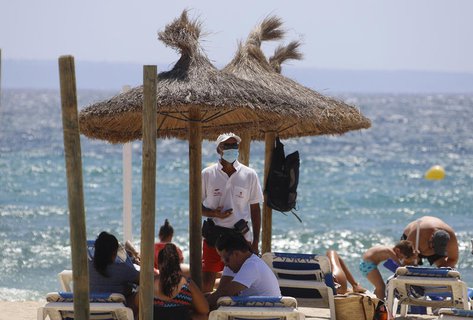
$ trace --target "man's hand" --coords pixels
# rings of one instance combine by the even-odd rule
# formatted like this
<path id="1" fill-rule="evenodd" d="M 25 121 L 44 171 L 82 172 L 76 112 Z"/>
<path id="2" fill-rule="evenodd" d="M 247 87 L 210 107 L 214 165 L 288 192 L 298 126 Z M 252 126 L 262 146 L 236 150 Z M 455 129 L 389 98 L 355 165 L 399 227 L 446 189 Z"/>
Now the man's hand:
<path id="1" fill-rule="evenodd" d="M 213 211 L 213 217 L 217 218 L 224 219 L 228 217 L 233 213 L 233 209 L 231 209 L 231 208 L 224 211 L 222 211 L 222 208 L 224 207 L 218 207 L 214 210 Z"/>

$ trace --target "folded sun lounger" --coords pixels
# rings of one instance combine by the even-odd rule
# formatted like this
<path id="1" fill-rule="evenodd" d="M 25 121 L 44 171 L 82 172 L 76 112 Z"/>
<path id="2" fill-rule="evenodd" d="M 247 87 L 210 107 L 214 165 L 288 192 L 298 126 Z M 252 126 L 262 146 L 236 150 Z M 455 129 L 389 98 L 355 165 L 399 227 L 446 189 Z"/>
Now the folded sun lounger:
<path id="1" fill-rule="evenodd" d="M 387 285 L 387 306 L 389 311 L 395 316 L 397 312 L 397 306 L 400 305 L 401 309 L 401 316 L 406 317 L 408 306 L 422 306 L 436 308 L 452 307 L 467 310 L 470 308 L 466 284 L 460 280 L 460 273 L 454 269 L 448 268 L 432 268 L 408 266 L 398 268 L 394 277 L 390 279 Z"/>
<path id="2" fill-rule="evenodd" d="M 125 298 L 123 295 L 115 293 L 90 293 L 90 320 L 134 320 L 133 313 L 131 309 L 125 306 Z M 47 294 L 46 298 L 47 302 L 45 306 L 37 309 L 37 320 L 43 320 L 48 318 L 52 320 L 63 320 L 74 319 L 74 311 L 73 294 L 69 292 L 53 292 Z"/>
<path id="3" fill-rule="evenodd" d="M 331 320 L 335 320 L 335 307 L 334 296 L 336 293 L 329 260 L 327 256 L 323 255 L 309 254 L 287 253 L 270 252 L 264 254 L 262 258 L 272 270 L 276 276 L 283 296 L 288 296 L 297 298 L 300 306 L 307 307 L 325 307 L 330 309 Z"/>
<path id="4" fill-rule="evenodd" d="M 296 299 L 292 297 L 270 296 L 251 296 L 247 297 L 221 297 L 216 304 L 220 307 L 209 314 L 209 320 L 244 320 L 248 319 L 269 320 L 302 320 L 306 318 L 303 313 L 297 310 L 297 303 Z"/>

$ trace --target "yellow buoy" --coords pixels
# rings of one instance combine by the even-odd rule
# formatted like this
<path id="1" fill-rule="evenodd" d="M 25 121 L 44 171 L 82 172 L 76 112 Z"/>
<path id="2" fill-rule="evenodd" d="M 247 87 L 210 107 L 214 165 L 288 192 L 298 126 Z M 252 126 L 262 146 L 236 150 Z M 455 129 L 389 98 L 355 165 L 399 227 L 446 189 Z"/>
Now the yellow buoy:
<path id="1" fill-rule="evenodd" d="M 435 165 L 426 171 L 425 175 L 425 179 L 430 180 L 440 180 L 444 179 L 445 175 L 445 171 L 443 167 L 439 165 Z"/>

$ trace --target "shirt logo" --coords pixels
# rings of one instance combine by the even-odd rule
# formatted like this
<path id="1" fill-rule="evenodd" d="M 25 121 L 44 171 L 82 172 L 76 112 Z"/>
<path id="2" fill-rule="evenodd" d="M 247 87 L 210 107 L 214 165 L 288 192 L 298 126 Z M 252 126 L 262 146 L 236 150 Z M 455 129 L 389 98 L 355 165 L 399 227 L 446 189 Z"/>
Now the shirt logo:
<path id="1" fill-rule="evenodd" d="M 213 194 L 214 198 L 216 196 L 221 196 L 221 192 L 220 189 L 216 188 L 218 189 L 214 189 Z"/>

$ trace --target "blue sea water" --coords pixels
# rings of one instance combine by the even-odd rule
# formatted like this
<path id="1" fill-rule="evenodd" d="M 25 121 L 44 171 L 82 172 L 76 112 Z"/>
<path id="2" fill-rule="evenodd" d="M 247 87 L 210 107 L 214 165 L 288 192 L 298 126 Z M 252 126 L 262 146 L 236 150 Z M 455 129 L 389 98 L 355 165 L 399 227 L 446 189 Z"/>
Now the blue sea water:
<path id="1" fill-rule="evenodd" d="M 372 289 L 367 280 L 362 278 L 358 268 L 360 257 L 367 248 L 377 244 L 393 245 L 399 238 L 405 225 L 409 222 L 425 215 L 439 216 L 456 230 L 460 246 L 459 268 L 465 281 L 473 288 L 473 257 L 471 253 L 473 196 L 473 95 L 344 95 L 339 97 L 358 106 L 364 114 L 372 120 L 372 128 L 339 136 L 307 137 L 283 141 L 287 152 L 299 150 L 301 157 L 300 183 L 298 190 L 298 214 L 304 222 L 300 223 L 292 216 L 273 211 L 273 251 L 325 253 L 328 248 L 337 250 L 362 285 Z M 56 273 L 71 268 L 68 213 L 61 116 L 59 93 L 55 91 L 4 90 L 0 106 L 0 273 L 0 300 L 40 300 L 47 292 L 60 290 Z M 102 230 L 107 230 L 122 238 L 122 147 L 81 137 L 87 236 L 91 240 Z M 157 140 L 157 155 L 156 229 L 167 217 L 174 226 L 176 242 L 188 258 L 188 142 L 175 140 Z M 136 141 L 133 145 L 133 229 L 135 244 L 139 245 L 141 172 L 141 143 Z M 79 107 L 112 96 L 115 92 L 97 91 L 78 91 Z M 251 148 L 251 164 L 262 177 L 264 144 L 256 141 Z M 430 166 L 439 164 L 446 169 L 446 178 L 439 181 L 424 180 L 424 173 Z M 216 161 L 215 147 L 212 142 L 203 142 L 203 165 Z M 390 272 L 381 268 L 386 278 Z"/>

